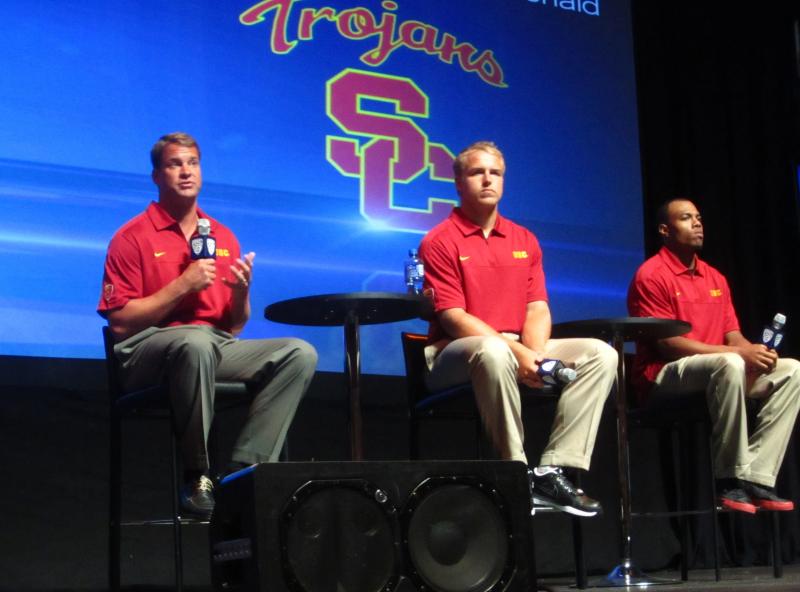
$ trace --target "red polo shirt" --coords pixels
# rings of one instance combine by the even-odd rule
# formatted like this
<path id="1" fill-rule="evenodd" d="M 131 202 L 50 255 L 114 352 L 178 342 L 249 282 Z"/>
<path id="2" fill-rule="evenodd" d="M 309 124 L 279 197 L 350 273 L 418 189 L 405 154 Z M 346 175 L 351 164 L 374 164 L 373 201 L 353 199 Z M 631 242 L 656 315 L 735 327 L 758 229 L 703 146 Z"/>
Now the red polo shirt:
<path id="1" fill-rule="evenodd" d="M 104 318 L 111 311 L 124 307 L 129 300 L 148 296 L 158 291 L 181 274 L 191 262 L 189 245 L 178 224 L 158 203 L 152 201 L 146 210 L 126 223 L 116 232 L 109 245 L 105 265 L 102 291 L 97 310 Z M 211 221 L 211 234 L 216 239 L 217 275 L 215 282 L 207 289 L 187 295 L 159 325 L 163 327 L 184 324 L 209 324 L 224 331 L 230 331 L 231 289 L 221 281 L 222 276 L 233 280 L 230 267 L 240 255 L 240 247 L 233 233 L 226 227 L 208 216 L 198 208 L 197 215 Z"/>
<path id="2" fill-rule="evenodd" d="M 490 235 L 485 238 L 481 228 L 466 218 L 459 208 L 455 208 L 447 219 L 436 226 L 425 237 L 420 246 L 420 256 L 425 266 L 425 287 L 433 289 L 433 302 L 436 313 L 451 308 L 463 308 L 466 312 L 479 318 L 498 331 L 521 333 L 525 319 L 527 302 L 547 300 L 541 249 L 535 236 L 528 230 L 499 215 Z M 438 322 L 434 320 L 429 327 L 429 340 L 434 341 L 446 336 Z"/>
<path id="3" fill-rule="evenodd" d="M 695 270 L 690 270 L 665 246 L 658 253 L 643 263 L 633 278 L 628 294 L 628 309 L 630 315 L 640 317 L 648 316 L 681 320 L 691 323 L 692 329 L 684 337 L 712 345 L 722 345 L 725 341 L 725 334 L 739 329 L 739 323 L 733 305 L 727 281 L 719 271 L 697 258 Z M 638 342 L 634 368 L 633 381 L 641 397 L 646 395 L 659 372 L 666 362 L 660 355 L 654 342 Z"/>

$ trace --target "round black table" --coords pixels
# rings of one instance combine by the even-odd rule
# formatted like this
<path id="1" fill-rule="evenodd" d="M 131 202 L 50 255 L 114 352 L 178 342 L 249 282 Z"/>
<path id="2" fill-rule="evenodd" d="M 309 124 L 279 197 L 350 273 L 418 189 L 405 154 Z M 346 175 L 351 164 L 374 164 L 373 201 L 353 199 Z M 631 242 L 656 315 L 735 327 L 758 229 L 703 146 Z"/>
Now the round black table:
<path id="1" fill-rule="evenodd" d="M 626 341 L 660 339 L 682 335 L 691 330 L 691 325 L 685 321 L 648 317 L 619 317 L 615 318 L 580 320 L 556 324 L 552 328 L 552 338 L 579 337 L 594 337 L 611 342 L 618 355 L 616 410 L 617 414 L 617 436 L 618 470 L 621 505 L 621 561 L 602 581 L 592 585 L 600 587 L 643 586 L 673 582 L 650 577 L 636 568 L 632 561 L 631 552 L 631 501 L 627 414 L 627 395 L 624 359 L 624 345 Z"/>
<path id="2" fill-rule="evenodd" d="M 264 315 L 268 320 L 287 324 L 313 326 L 343 326 L 345 342 L 345 369 L 349 402 L 351 454 L 353 460 L 363 460 L 363 448 L 360 397 L 360 350 L 359 327 L 364 325 L 396 322 L 429 315 L 432 309 L 429 299 L 420 295 L 384 292 L 354 292 L 346 293 L 317 295 L 295 298 L 277 302 L 266 307 Z"/>

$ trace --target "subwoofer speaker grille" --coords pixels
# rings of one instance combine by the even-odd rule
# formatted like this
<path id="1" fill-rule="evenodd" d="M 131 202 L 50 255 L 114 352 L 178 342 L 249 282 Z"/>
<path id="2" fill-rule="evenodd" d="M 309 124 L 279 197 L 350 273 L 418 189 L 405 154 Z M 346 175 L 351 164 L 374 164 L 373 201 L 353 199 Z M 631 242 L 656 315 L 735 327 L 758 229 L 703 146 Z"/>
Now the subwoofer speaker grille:
<path id="1" fill-rule="evenodd" d="M 504 503 L 495 488 L 491 485 L 472 478 L 441 477 L 426 480 L 413 491 L 404 512 L 405 524 L 405 544 L 412 568 L 411 575 L 420 589 L 425 587 L 441 592 L 487 592 L 495 589 L 502 590 L 513 572 L 513 538 Z"/>
<path id="2" fill-rule="evenodd" d="M 525 464 L 505 461 L 439 461 L 405 462 L 373 462 L 264 463 L 224 480 L 214 493 L 217 501 L 210 528 L 212 582 L 217 591 L 235 592 L 527 592 L 535 579 L 530 513 L 530 494 Z"/>
<path id="3" fill-rule="evenodd" d="M 309 482 L 293 494 L 282 515 L 282 552 L 287 585 L 298 592 L 376 592 L 393 589 L 399 572 L 396 545 L 398 529 L 396 511 L 386 493 L 364 480 L 335 481 Z"/>

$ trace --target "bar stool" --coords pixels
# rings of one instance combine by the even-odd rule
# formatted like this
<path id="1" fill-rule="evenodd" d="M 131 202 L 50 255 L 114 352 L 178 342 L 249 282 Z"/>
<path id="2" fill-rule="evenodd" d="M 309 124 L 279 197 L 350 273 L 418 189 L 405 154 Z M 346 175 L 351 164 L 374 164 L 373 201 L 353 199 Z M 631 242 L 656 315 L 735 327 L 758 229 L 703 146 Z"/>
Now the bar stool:
<path id="1" fill-rule="evenodd" d="M 196 524 L 208 524 L 207 520 L 181 516 L 179 502 L 179 459 L 176 437 L 172 429 L 169 441 L 171 472 L 172 508 L 170 517 L 122 521 L 121 514 L 122 470 L 122 420 L 130 419 L 169 421 L 174 426 L 172 411 L 169 401 L 167 384 L 161 384 L 134 391 L 127 391 L 122 387 L 119 370 L 119 364 L 113 349 L 114 343 L 110 328 L 106 326 L 103 330 L 103 335 L 108 383 L 110 418 L 109 462 L 109 513 L 108 566 L 109 588 L 112 592 L 120 591 L 121 528 L 136 526 L 172 526 L 173 538 L 173 556 L 175 579 L 175 591 L 183 591 L 182 544 L 181 526 Z M 248 404 L 250 397 L 245 382 L 220 382 L 215 384 L 216 399 L 215 408 L 220 411 Z"/>
<path id="2" fill-rule="evenodd" d="M 457 420 L 472 423 L 475 431 L 476 455 L 479 459 L 483 457 L 483 444 L 486 440 L 471 384 L 467 383 L 434 392 L 429 391 L 425 384 L 426 366 L 424 352 L 427 336 L 422 334 L 403 332 L 401 336 L 406 372 L 409 430 L 409 444 L 410 458 L 417 461 L 420 457 L 419 442 L 419 432 L 420 422 L 433 421 Z M 576 586 L 581 589 L 587 588 L 587 580 L 583 550 L 583 536 L 581 518 L 571 516 L 574 555 L 576 570 Z M 526 389 L 522 399 L 523 409 L 550 403 L 558 399 L 560 392 L 557 388 L 546 386 L 540 390 Z M 558 512 L 555 508 L 537 506 L 535 513 Z M 535 578 L 535 562 L 533 573 Z"/>
<path id="3" fill-rule="evenodd" d="M 689 533 L 689 517 L 705 515 L 710 518 L 712 537 L 715 580 L 720 581 L 719 529 L 718 516 L 722 513 L 736 513 L 718 505 L 712 443 L 712 427 L 704 393 L 695 392 L 660 398 L 643 407 L 632 406 L 628 413 L 629 425 L 633 428 L 658 430 L 677 434 L 678 450 L 678 480 L 676 510 L 664 512 L 632 512 L 632 518 L 651 517 L 677 517 L 679 521 L 679 534 L 681 550 L 681 580 L 688 581 Z M 705 476 L 706 480 L 704 489 L 707 493 L 707 501 L 702 508 L 689 508 L 687 502 L 691 495 L 690 491 L 692 458 L 697 458 L 696 451 L 692 449 L 690 434 L 693 427 L 699 428 L 707 455 Z M 783 570 L 778 513 L 759 510 L 758 514 L 765 515 L 771 543 L 773 574 L 774 578 L 782 578 Z M 632 367 L 633 355 L 625 354 L 625 363 L 628 368 Z"/>
<path id="4" fill-rule="evenodd" d="M 634 407 L 628 410 L 629 426 L 633 429 L 646 429 L 655 430 L 671 437 L 677 434 L 678 464 L 675 509 L 662 512 L 631 511 L 632 518 L 656 518 L 660 517 L 677 518 L 679 526 L 678 530 L 681 553 L 681 580 L 688 581 L 689 535 L 689 517 L 694 516 L 708 516 L 712 531 L 712 542 L 714 549 L 713 561 L 716 581 L 720 581 L 719 539 L 717 517 L 720 510 L 717 505 L 713 457 L 710 446 L 711 440 L 711 425 L 704 398 L 695 392 L 684 396 L 677 396 L 673 399 L 642 408 Z M 698 428 L 707 444 L 705 448 L 708 454 L 704 488 L 708 495 L 703 508 L 689 508 L 692 459 L 698 457 L 691 445 L 691 433 L 693 428 Z M 626 364 L 630 358 L 626 353 Z"/>

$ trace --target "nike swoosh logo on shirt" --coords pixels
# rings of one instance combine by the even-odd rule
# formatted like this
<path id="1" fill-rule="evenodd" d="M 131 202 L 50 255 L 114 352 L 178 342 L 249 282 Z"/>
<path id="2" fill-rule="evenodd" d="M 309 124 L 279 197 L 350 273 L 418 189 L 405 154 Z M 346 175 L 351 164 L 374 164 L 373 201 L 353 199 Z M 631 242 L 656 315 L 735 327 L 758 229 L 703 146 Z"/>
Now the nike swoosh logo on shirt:
<path id="1" fill-rule="evenodd" d="M 459 260 L 461 261 L 465 261 L 469 259 L 471 257 L 469 256 L 459 256 Z"/>
<path id="2" fill-rule="evenodd" d="M 158 258 L 162 256 L 167 252 L 165 251 L 158 251 L 153 253 L 156 258 Z"/>

